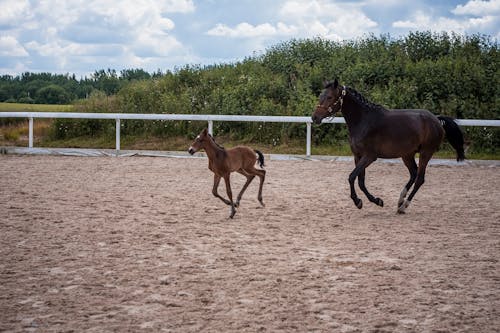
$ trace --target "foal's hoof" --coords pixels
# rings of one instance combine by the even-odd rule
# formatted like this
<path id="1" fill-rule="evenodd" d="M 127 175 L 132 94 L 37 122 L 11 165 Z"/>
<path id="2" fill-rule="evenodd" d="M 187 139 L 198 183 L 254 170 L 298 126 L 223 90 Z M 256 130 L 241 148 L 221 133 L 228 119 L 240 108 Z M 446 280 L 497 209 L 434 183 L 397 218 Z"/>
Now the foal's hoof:
<path id="1" fill-rule="evenodd" d="M 234 203 L 234 207 L 237 208 L 239 207 L 239 201 L 238 201 Z"/>
<path id="2" fill-rule="evenodd" d="M 262 200 L 259 200 L 259 204 L 260 203 L 262 207 L 265 207 L 265 205 Z"/>
<path id="3" fill-rule="evenodd" d="M 381 207 L 385 206 L 384 205 L 384 204 L 383 200 L 379 198 L 375 198 L 375 204 Z"/>

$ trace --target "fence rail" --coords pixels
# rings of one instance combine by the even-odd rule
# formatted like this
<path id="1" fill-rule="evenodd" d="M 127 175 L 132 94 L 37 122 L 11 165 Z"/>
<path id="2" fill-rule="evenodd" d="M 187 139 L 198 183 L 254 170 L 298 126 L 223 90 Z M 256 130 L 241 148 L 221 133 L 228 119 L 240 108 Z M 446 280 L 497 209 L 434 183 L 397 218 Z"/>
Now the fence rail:
<path id="1" fill-rule="evenodd" d="M 120 150 L 120 130 L 121 120 L 158 120 L 181 121 L 208 121 L 209 134 L 213 134 L 213 123 L 226 121 L 239 122 L 267 122 L 290 123 L 306 123 L 306 155 L 311 156 L 311 127 L 312 121 L 310 117 L 290 116 L 255 116 L 233 115 L 204 115 L 182 114 L 138 114 L 116 113 L 79 113 L 57 112 L 0 112 L 0 118 L 29 118 L 29 140 L 28 147 L 33 149 L 33 123 L 35 118 L 55 118 L 88 119 L 104 119 L 115 120 L 116 124 L 116 139 L 115 148 L 117 152 Z M 500 120 L 456 119 L 457 124 L 461 126 L 500 127 Z M 343 117 L 323 119 L 323 123 L 346 123 Z"/>

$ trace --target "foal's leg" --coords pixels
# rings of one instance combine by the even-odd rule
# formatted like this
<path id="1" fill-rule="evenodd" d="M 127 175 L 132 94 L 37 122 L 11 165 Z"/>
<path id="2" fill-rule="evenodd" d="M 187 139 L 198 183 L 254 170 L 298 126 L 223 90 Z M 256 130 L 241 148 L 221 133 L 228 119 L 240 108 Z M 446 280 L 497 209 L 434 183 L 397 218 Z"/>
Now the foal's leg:
<path id="1" fill-rule="evenodd" d="M 247 181 L 238 195 L 236 203 L 235 204 L 237 208 L 244 192 L 247 188 L 251 181 L 257 176 L 260 178 L 260 182 L 258 196 L 258 200 L 262 206 L 265 206 L 262 200 L 262 191 L 263 185 L 265 178 L 266 171 L 259 169 L 254 168 L 250 169 L 244 170 L 239 170 L 238 172 L 247 177 Z"/>
<path id="2" fill-rule="evenodd" d="M 259 189 L 258 194 L 258 200 L 262 206 L 266 206 L 265 205 L 263 202 L 262 195 L 263 184 L 265 179 L 266 171 L 267 170 L 258 169 L 254 169 L 260 179 Z"/>
<path id="3" fill-rule="evenodd" d="M 408 199 L 403 202 L 399 207 L 397 211 L 400 214 L 404 214 L 406 209 L 415 195 L 418 190 L 425 181 L 425 173 L 427 165 L 431 157 L 432 157 L 432 153 L 421 153 L 420 155 L 418 169 L 416 178 L 414 186 L 412 191 L 408 197 Z"/>
<path id="4" fill-rule="evenodd" d="M 247 188 L 253 179 L 254 179 L 255 175 L 252 175 L 243 170 L 238 170 L 239 173 L 245 176 L 246 176 L 247 180 L 237 197 L 237 199 L 235 203 L 235 206 L 238 207 L 241 199 L 244 192 Z"/>
<path id="5" fill-rule="evenodd" d="M 383 200 L 379 198 L 375 198 L 372 194 L 369 193 L 365 185 L 365 169 L 364 169 L 359 173 L 358 178 L 358 184 L 360 188 L 369 200 L 369 201 L 374 203 L 378 205 L 379 206 L 383 207 Z"/>
<path id="6" fill-rule="evenodd" d="M 232 191 L 230 185 L 230 173 L 227 173 L 224 177 L 226 188 L 227 195 L 229 199 L 229 203 L 231 207 L 230 216 L 228 217 L 233 218 L 236 212 L 232 197 Z"/>
<path id="7" fill-rule="evenodd" d="M 212 192 L 214 196 L 222 200 L 225 204 L 230 205 L 231 205 L 231 202 L 219 195 L 217 190 L 221 179 L 220 175 L 214 174 L 214 182 Z"/>
<path id="8" fill-rule="evenodd" d="M 362 201 L 357 195 L 355 190 L 354 183 L 356 179 L 372 162 L 376 160 L 376 158 L 374 158 L 366 156 L 362 156 L 361 158 L 355 158 L 356 167 L 355 168 L 351 173 L 349 177 L 349 181 L 351 193 L 351 198 L 356 206 L 357 208 L 361 209 L 362 207 Z"/>
<path id="9" fill-rule="evenodd" d="M 414 158 L 414 155 L 411 156 L 403 157 L 403 161 L 410 173 L 410 178 L 407 184 L 403 188 L 398 201 L 398 208 L 403 204 L 404 200 L 405 199 L 408 192 L 416 180 L 418 168 Z"/>

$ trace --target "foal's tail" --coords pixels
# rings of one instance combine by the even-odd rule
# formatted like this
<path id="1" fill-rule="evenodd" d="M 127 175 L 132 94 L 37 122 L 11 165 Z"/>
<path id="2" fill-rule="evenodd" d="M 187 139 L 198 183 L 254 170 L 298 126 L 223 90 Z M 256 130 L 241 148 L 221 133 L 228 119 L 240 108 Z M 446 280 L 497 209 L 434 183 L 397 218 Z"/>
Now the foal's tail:
<path id="1" fill-rule="evenodd" d="M 258 162 L 260 167 L 263 168 L 264 166 L 264 155 L 258 150 L 254 150 L 258 156 Z"/>
<path id="2" fill-rule="evenodd" d="M 439 119 L 445 131 L 446 137 L 449 142 L 456 151 L 457 153 L 457 161 L 462 161 L 465 159 L 464 146 L 464 139 L 462 131 L 453 119 L 454 118 L 443 116 L 436 117 Z"/>

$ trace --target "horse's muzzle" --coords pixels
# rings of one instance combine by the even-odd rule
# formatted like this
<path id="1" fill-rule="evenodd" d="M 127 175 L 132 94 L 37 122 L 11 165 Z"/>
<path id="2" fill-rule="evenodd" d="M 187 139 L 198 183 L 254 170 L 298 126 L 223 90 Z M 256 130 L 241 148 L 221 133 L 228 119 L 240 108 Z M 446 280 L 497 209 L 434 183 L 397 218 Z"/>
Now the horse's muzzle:
<path id="1" fill-rule="evenodd" d="M 313 116 L 311 118 L 313 123 L 316 124 L 321 124 L 322 119 L 319 117 L 315 115 L 311 115 Z"/>
<path id="2" fill-rule="evenodd" d="M 196 152 L 195 151 L 191 146 L 188 150 L 189 154 L 192 155 Z"/>

